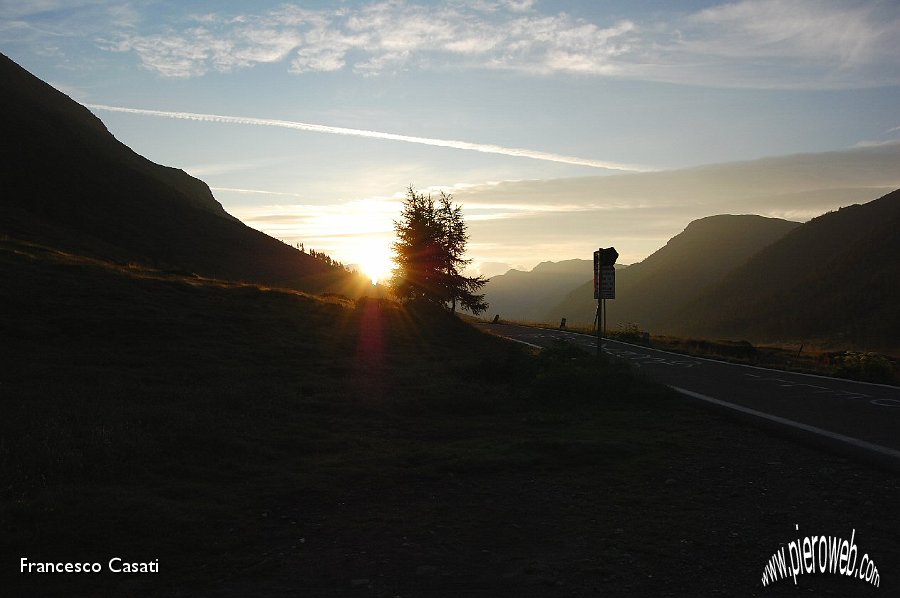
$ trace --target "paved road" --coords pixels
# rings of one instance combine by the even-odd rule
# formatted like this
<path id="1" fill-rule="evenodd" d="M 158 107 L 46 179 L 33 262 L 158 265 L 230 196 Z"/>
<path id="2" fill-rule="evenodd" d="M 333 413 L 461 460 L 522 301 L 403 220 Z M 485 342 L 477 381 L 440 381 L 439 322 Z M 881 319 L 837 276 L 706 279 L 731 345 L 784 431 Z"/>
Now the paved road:
<path id="1" fill-rule="evenodd" d="M 873 451 L 900 464 L 900 388 L 726 363 L 604 339 L 604 352 L 627 360 L 641 371 L 689 396 L 727 407 L 811 434 L 819 435 L 839 444 L 847 444 L 858 450 Z M 546 347 L 561 339 L 595 351 L 596 337 L 575 333 L 502 324 L 479 324 L 483 330 L 535 346 Z"/>

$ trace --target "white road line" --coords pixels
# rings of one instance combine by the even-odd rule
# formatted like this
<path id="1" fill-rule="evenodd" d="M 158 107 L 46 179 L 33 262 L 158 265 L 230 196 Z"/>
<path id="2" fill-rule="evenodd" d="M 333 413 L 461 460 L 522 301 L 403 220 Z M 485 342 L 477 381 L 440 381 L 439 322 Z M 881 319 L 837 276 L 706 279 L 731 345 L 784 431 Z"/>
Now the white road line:
<path id="1" fill-rule="evenodd" d="M 709 362 L 723 365 L 747 368 L 768 372 L 779 373 L 787 373 L 793 376 L 802 376 L 828 380 L 834 382 L 857 384 L 900 390 L 900 386 L 839 378 L 817 374 L 813 374 L 801 372 L 786 372 L 766 367 L 734 363 L 696 356 L 676 353 L 659 349 L 612 339 L 604 338 L 604 346 L 607 341 L 637 348 L 644 350 L 662 353 L 679 357 Z M 557 331 L 567 334 L 582 337 L 596 338 L 595 336 L 567 331 Z"/>
<path id="2" fill-rule="evenodd" d="M 836 443 L 871 452 L 890 459 L 896 464 L 900 462 L 900 450 L 894 449 L 837 433 L 813 426 L 718 399 L 675 386 L 669 386 L 675 391 L 686 396 L 795 429 L 825 438 Z M 788 382 L 783 386 L 803 386 L 816 389 L 824 388 L 808 384 L 791 383 L 786 380 L 775 378 L 767 378 L 751 373 L 744 374 L 749 377 L 756 378 L 762 381 L 771 381 Z M 875 405 L 887 407 L 900 407 L 900 400 L 890 399 L 876 399 L 869 402 Z M 815 390 L 816 394 L 824 392 L 849 395 L 854 398 L 869 398 L 861 393 L 824 389 Z M 684 355 L 617 341 L 613 341 L 626 345 L 684 358 Z M 843 380 L 824 376 L 791 372 L 791 374 L 835 381 Z M 845 381 L 853 383 L 897 389 L 896 386 L 855 381 Z M 504 338 L 538 349 L 544 349 L 540 346 L 506 336 Z M 770 372 L 778 371 L 757 366 L 739 365 L 743 367 Z M 721 364 L 726 362 L 691 356 L 689 358 Z M 566 331 L 565 333 L 581 337 L 588 336 Z M 609 352 L 605 346 L 604 351 Z"/>
<path id="3" fill-rule="evenodd" d="M 544 349 L 544 347 L 524 341 L 517 339 L 509 337 L 501 337 L 508 340 L 529 346 L 530 347 L 538 349 Z"/>
<path id="4" fill-rule="evenodd" d="M 900 400 L 892 399 L 875 399 L 870 401 L 870 403 L 877 406 L 888 407 L 900 407 Z"/>
<path id="5" fill-rule="evenodd" d="M 900 461 L 900 451 L 851 437 L 829 431 L 746 407 L 717 399 L 678 387 L 672 386 L 673 390 L 690 397 L 767 420 L 809 433 L 815 434 L 843 444 L 873 452 Z"/>

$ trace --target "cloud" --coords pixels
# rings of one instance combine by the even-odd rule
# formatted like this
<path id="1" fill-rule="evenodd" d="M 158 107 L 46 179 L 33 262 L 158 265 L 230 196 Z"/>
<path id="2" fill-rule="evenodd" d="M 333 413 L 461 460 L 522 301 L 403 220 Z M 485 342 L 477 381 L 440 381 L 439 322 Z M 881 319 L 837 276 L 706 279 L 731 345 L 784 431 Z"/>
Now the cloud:
<path id="1" fill-rule="evenodd" d="M 69 68 L 80 68 L 85 61 L 80 45 L 87 41 L 93 46 L 93 40 L 96 36 L 117 30 L 122 35 L 133 33 L 136 26 L 140 21 L 140 15 L 130 3 L 104 0 L 5 0 L 0 3 L 0 43 L 27 46 L 37 55 L 53 58 Z"/>
<path id="2" fill-rule="evenodd" d="M 635 263 L 656 250 L 695 219 L 716 214 L 756 214 L 802 221 L 842 206 L 869 201 L 900 187 L 900 143 L 817 154 L 804 154 L 654 173 L 585 177 L 544 181 L 513 181 L 479 185 L 459 185 L 452 188 L 455 201 L 461 205 L 471 234 L 468 254 L 478 262 L 498 262 L 531 267 L 542 261 L 589 257 L 599 244 L 617 246 L 623 263 Z M 345 239 L 371 235 L 391 241 L 392 222 L 400 212 L 403 193 L 394 196 L 328 204 L 301 203 L 257 205 L 228 205 L 229 211 L 248 224 L 278 238 L 300 241 L 351 262 L 355 259 Z"/>
<path id="3" fill-rule="evenodd" d="M 158 33 L 125 32 L 99 41 L 104 50 L 136 53 L 145 67 L 167 77 L 193 77 L 213 71 L 228 72 L 256 64 L 280 61 L 291 55 L 290 70 L 297 73 L 340 70 L 349 64 L 354 71 L 369 76 L 406 68 L 437 68 L 461 62 L 470 67 L 547 73 L 559 71 L 608 74 L 622 69 L 609 59 L 623 54 L 629 46 L 626 38 L 636 27 L 627 20 L 604 27 L 562 13 L 549 16 L 535 13 L 533 0 L 510 0 L 499 2 L 446 3 L 435 7 L 394 0 L 371 3 L 355 9 L 310 10 L 289 6 L 261 14 L 244 14 L 233 18 L 210 14 L 192 16 L 192 26 L 179 30 L 170 28 Z"/>
<path id="4" fill-rule="evenodd" d="M 224 187 L 210 187 L 210 190 L 216 192 L 227 192 L 240 194 L 261 195 L 274 196 L 295 197 L 299 198 L 304 196 L 300 194 L 296 193 L 251 189 Z"/>
<path id="5" fill-rule="evenodd" d="M 505 273 L 513 268 L 509 263 L 503 262 L 483 261 L 473 265 L 472 271 L 474 275 L 481 275 L 489 277 Z"/>
<path id="6" fill-rule="evenodd" d="M 284 60 L 301 41 L 300 35 L 290 31 L 262 28 L 240 29 L 230 36 L 220 36 L 216 31 L 200 26 L 181 32 L 170 30 L 154 35 L 126 35 L 117 40 L 101 42 L 101 47 L 116 52 L 134 51 L 140 56 L 144 65 L 164 76 L 182 78 L 205 74 L 211 70 L 228 72 L 262 63 L 272 63 Z"/>
<path id="7" fill-rule="evenodd" d="M 634 172 L 647 172 L 655 169 L 644 166 L 569 156 L 521 148 L 516 148 L 454 140 L 428 138 L 373 131 L 291 121 L 183 112 L 176 112 L 140 109 L 93 104 L 85 104 L 89 109 L 195 121 L 275 127 L 313 132 L 362 137 L 419 144 L 541 160 L 612 170 Z"/>
<path id="8" fill-rule="evenodd" d="M 843 6 L 839 3 L 816 0 L 745 0 L 741 2 L 708 8 L 690 18 L 700 27 L 711 27 L 720 33 L 704 46 L 714 49 L 717 55 L 744 57 L 801 57 L 833 61 L 841 68 L 852 67 L 865 62 L 880 36 L 894 28 L 875 21 L 872 6 L 858 5 Z"/>
<path id="9" fill-rule="evenodd" d="M 889 3 L 864 3 L 834 0 L 745 0 L 707 8 L 684 19 L 679 40 L 666 46 L 665 59 L 674 65 L 689 64 L 691 60 L 702 60 L 706 66 L 705 73 L 721 78 L 723 82 L 741 86 L 837 88 L 855 85 L 873 85 L 896 84 L 900 79 L 900 71 L 895 55 L 895 41 L 900 33 L 900 11 L 898 5 Z M 699 74 L 688 72 L 690 78 Z"/>
<path id="10" fill-rule="evenodd" d="M 348 7 L 314 10 L 288 5 L 272 11 L 228 16 L 214 13 L 192 16 L 180 30 L 170 27 L 157 32 L 122 31 L 99 42 L 105 50 L 136 53 L 144 66 L 166 77 L 192 77 L 215 71 L 228 72 L 258 64 L 288 61 L 290 71 L 298 74 L 348 69 L 368 77 L 408 69 L 474 68 L 512 71 L 538 75 L 567 73 L 718 86 L 776 88 L 838 88 L 900 84 L 900 63 L 896 60 L 895 41 L 900 35 L 900 5 L 893 3 L 862 3 L 849 0 L 748 0 L 711 6 L 697 12 L 677 14 L 665 21 L 619 19 L 601 22 L 565 13 L 543 14 L 538 4 L 529 0 L 459 0 L 427 5 L 401 0 L 389 0 Z"/>
<path id="11" fill-rule="evenodd" d="M 97 43 L 101 49 L 114 52 L 135 52 L 140 59 L 143 66 L 166 77 L 183 78 L 203 75 L 211 71 L 228 72 L 261 64 L 283 61 L 294 51 L 306 45 L 305 34 L 322 28 L 325 23 L 323 14 L 290 5 L 263 15 L 242 15 L 234 17 L 224 17 L 213 13 L 189 15 L 181 21 L 181 28 L 170 25 L 156 33 L 144 33 L 128 30 L 112 35 L 98 36 Z"/>
<path id="12" fill-rule="evenodd" d="M 858 148 L 877 147 L 882 146 L 895 145 L 900 144 L 897 140 L 861 140 L 852 145 L 853 148 Z"/>
<path id="13" fill-rule="evenodd" d="M 3 19 L 26 17 L 82 8 L 95 6 L 105 4 L 105 0 L 4 0 L 0 15 Z"/>
<path id="14" fill-rule="evenodd" d="M 756 214 L 802 221 L 843 206 L 869 201 L 900 187 L 900 143 L 886 145 L 815 154 L 803 154 L 653 173 L 516 182 L 457 190 L 455 200 L 463 205 L 470 225 L 472 257 L 532 265 L 540 261 L 590 256 L 590 252 L 599 244 L 616 246 L 623 256 L 622 263 L 636 262 L 656 250 L 693 220 L 716 214 Z M 501 219 L 469 218 L 469 210 L 488 206 L 507 207 Z M 553 211 L 546 199 L 552 196 L 561 209 Z"/>
<path id="15" fill-rule="evenodd" d="M 324 205 L 312 204 L 281 204 L 233 206 L 229 211 L 246 224 L 277 238 L 293 242 L 304 242 L 307 248 L 314 248 L 327 251 L 339 259 L 358 259 L 359 256 L 346 255 L 347 239 L 378 237 L 384 238 L 389 246 L 392 237 L 394 220 L 401 211 L 401 200 L 394 198 L 372 198 L 361 200 Z"/>
<path id="16" fill-rule="evenodd" d="M 297 158 L 295 156 L 287 155 L 276 155 L 278 156 L 258 157 L 231 161 L 217 162 L 204 162 L 184 165 L 181 168 L 193 176 L 200 178 L 208 177 L 213 175 L 228 174 L 256 170 L 277 165 L 289 164 Z"/>

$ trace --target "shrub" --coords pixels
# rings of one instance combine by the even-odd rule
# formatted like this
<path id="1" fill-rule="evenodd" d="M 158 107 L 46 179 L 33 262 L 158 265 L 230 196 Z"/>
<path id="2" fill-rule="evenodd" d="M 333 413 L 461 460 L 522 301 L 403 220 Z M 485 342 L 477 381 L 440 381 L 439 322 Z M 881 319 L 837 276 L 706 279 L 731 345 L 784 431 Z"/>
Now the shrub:
<path id="1" fill-rule="evenodd" d="M 608 335 L 611 339 L 638 344 L 649 345 L 649 333 L 641 329 L 637 323 L 629 322 L 616 325 L 618 329 Z"/>
<path id="2" fill-rule="evenodd" d="M 854 352 L 848 351 L 843 353 L 830 355 L 833 366 L 833 376 L 872 382 L 891 383 L 896 381 L 896 376 L 893 365 L 889 359 L 882 355 L 870 352 Z"/>

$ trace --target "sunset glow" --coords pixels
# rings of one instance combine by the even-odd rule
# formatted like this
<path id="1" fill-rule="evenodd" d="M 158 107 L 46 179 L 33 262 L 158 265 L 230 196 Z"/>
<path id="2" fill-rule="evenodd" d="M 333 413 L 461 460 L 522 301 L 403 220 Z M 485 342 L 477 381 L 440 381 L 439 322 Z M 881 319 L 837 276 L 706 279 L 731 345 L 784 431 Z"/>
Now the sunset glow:
<path id="1" fill-rule="evenodd" d="M 590 255 L 600 242 L 617 246 L 625 264 L 645 258 L 695 219 L 714 213 L 747 213 L 803 219 L 881 195 L 900 184 L 895 163 L 900 152 L 899 69 L 893 42 L 900 33 L 898 3 L 861 3 L 850 0 L 694 0 L 682 3 L 501 0 L 463 2 L 443 0 L 218 3 L 201 0 L 163 5 L 102 0 L 70 3 L 9 0 L 0 6 L 0 41 L 6 54 L 92 111 L 120 141 L 157 163 L 181 169 L 206 183 L 226 210 L 250 226 L 293 245 L 318 250 L 381 281 L 389 275 L 389 238 L 406 188 L 453 193 L 470 225 L 472 267 L 497 272 Z M 806 154 L 820 155 L 810 172 Z"/>
<path id="2" fill-rule="evenodd" d="M 386 281 L 391 275 L 393 264 L 391 257 L 390 243 L 382 239 L 366 239 L 356 245 L 353 252 L 357 257 L 357 266 L 374 284 Z"/>

